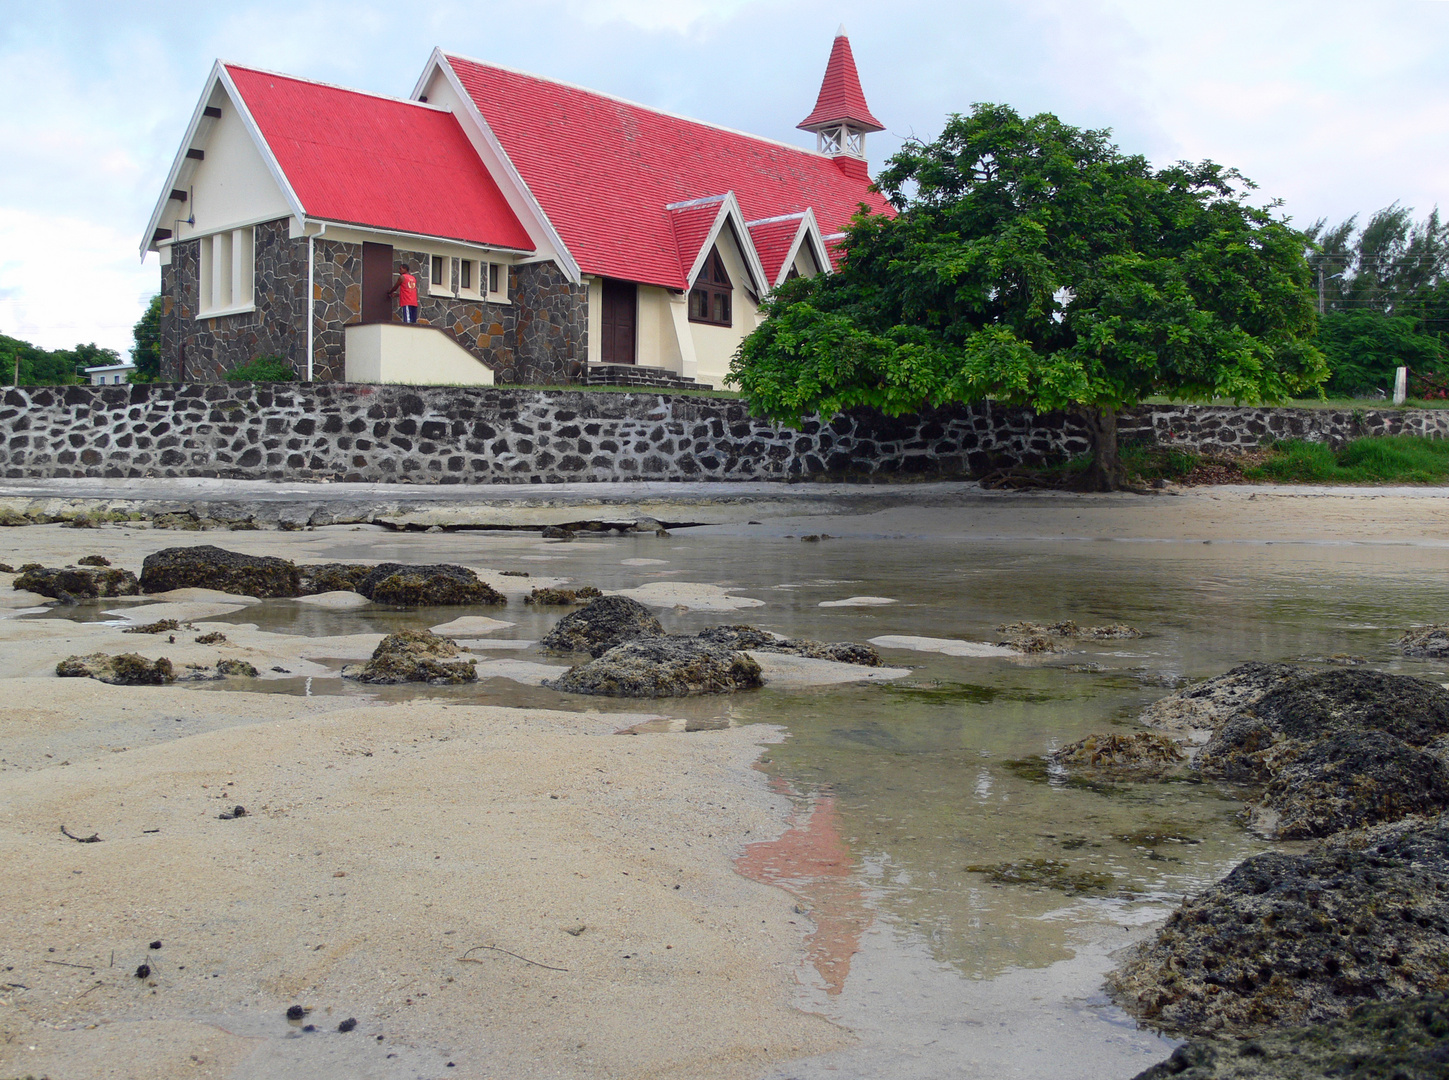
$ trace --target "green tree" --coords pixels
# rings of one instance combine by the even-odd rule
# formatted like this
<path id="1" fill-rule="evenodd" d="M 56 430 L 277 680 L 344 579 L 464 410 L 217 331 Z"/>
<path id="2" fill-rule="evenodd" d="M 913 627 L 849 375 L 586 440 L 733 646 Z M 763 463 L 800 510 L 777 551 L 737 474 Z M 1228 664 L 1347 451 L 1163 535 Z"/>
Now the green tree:
<path id="1" fill-rule="evenodd" d="M 1445 346 L 1436 335 L 1424 332 L 1420 318 L 1408 315 L 1392 315 L 1374 310 L 1359 309 L 1330 311 L 1321 317 L 1317 343 L 1328 359 L 1331 374 L 1326 388 L 1334 395 L 1357 396 L 1377 391 L 1387 391 L 1393 384 L 1395 369 L 1403 365 L 1419 372 L 1437 372 L 1443 368 L 1446 357 Z"/>
<path id="2" fill-rule="evenodd" d="M 160 376 L 161 350 L 161 325 L 162 302 L 159 294 L 151 298 L 145 311 L 133 328 L 133 346 L 130 352 L 131 360 L 137 369 L 128 377 L 131 383 L 144 383 L 155 382 Z"/>
<path id="3" fill-rule="evenodd" d="M 842 271 L 787 283 L 766 303 L 767 320 L 743 342 L 729 376 L 758 412 L 787 420 L 864 405 L 895 415 L 950 403 L 990 399 L 1043 411 L 1070 410 L 1084 417 L 1093 435 L 1093 462 L 1084 481 L 1095 490 L 1119 486 L 1116 413 L 1150 395 L 1272 401 L 1316 388 L 1326 375 L 1324 359 L 1309 339 L 1314 329 L 1313 296 L 1302 234 L 1240 197 L 1252 184 L 1212 162 L 1155 170 L 1141 157 L 1123 155 L 1106 132 L 1074 128 L 1046 113 L 1025 119 L 1007 106 L 978 104 L 969 116 L 953 116 L 936 142 L 906 144 L 876 181 L 899 213 L 859 216 L 847 233 Z"/>
<path id="4" fill-rule="evenodd" d="M 61 350 L 49 351 L 22 340 L 0 335 L 0 356 L 4 361 L 0 376 L 0 381 L 9 384 L 14 380 L 16 360 L 19 359 L 19 385 L 66 385 L 78 382 L 75 350 Z"/>

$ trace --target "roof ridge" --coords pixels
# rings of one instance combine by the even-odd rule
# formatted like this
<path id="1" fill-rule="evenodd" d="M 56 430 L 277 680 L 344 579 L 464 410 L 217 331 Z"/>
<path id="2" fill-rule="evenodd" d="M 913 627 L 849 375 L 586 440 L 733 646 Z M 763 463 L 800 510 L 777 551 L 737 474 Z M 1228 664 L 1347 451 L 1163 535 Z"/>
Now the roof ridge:
<path id="1" fill-rule="evenodd" d="M 795 220 L 802 220 L 806 215 L 807 211 L 800 211 L 792 213 L 765 218 L 750 221 L 745 223 L 747 228 L 753 228 L 757 226 Z"/>
<path id="2" fill-rule="evenodd" d="M 729 192 L 722 194 L 709 196 L 666 204 L 664 209 L 672 211 L 719 203 L 728 198 Z"/>
<path id="3" fill-rule="evenodd" d="M 410 98 L 398 97 L 314 79 L 309 79 L 278 71 L 222 60 L 219 65 L 227 70 L 242 70 L 269 77 L 286 79 L 290 81 L 368 97 L 395 103 L 413 106 L 440 113 L 451 113 L 451 110 L 443 106 Z"/>
<path id="4" fill-rule="evenodd" d="M 721 131 L 740 137 L 777 146 L 826 161 L 834 161 L 833 157 L 805 147 L 692 117 L 563 80 L 550 78 L 536 73 L 491 62 L 460 54 L 444 52 L 445 58 L 462 60 L 474 64 L 556 85 L 688 123 Z"/>

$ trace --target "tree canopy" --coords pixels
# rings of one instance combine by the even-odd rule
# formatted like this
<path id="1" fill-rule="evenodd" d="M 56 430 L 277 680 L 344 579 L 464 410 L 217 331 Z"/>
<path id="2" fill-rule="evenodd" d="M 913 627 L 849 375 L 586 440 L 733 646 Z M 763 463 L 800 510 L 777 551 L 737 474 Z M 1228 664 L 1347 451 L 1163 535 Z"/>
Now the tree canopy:
<path id="1" fill-rule="evenodd" d="M 1116 483 L 1115 413 L 1149 395 L 1271 401 L 1315 389 L 1327 374 L 1323 356 L 1313 345 L 1314 298 L 1303 236 L 1266 208 L 1242 200 L 1252 185 L 1235 171 L 1209 162 L 1153 169 L 1143 157 L 1120 153 L 1107 132 L 1077 129 L 1046 113 L 1027 118 L 1002 105 L 977 105 L 969 115 L 953 115 L 937 141 L 907 143 L 876 179 L 898 214 L 860 214 L 848 231 L 841 271 L 786 283 L 764 305 L 769 318 L 742 343 L 729 376 L 758 412 L 787 420 L 867 405 L 892 414 L 988 398 L 1037 410 L 1074 410 L 1089 419 L 1097 441 L 1092 486 L 1109 487 Z"/>
<path id="2" fill-rule="evenodd" d="M 81 369 L 87 366 L 98 366 L 119 363 L 119 356 L 114 350 L 103 348 L 93 343 L 78 345 L 74 348 L 50 351 L 22 340 L 0 335 L 0 383 L 9 384 L 15 380 L 17 358 L 20 385 L 60 385 L 73 384 L 83 380 Z"/>
<path id="3" fill-rule="evenodd" d="M 136 370 L 130 377 L 131 382 L 154 382 L 160 377 L 162 300 L 159 294 L 151 298 L 145 311 L 133 328 L 133 346 L 130 352 Z"/>

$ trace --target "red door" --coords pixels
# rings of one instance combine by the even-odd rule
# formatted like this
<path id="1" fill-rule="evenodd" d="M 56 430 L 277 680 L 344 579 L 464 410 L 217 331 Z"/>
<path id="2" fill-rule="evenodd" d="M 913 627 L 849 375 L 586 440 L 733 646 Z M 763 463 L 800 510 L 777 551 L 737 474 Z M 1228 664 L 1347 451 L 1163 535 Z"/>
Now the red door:
<path id="1" fill-rule="evenodd" d="M 368 242 L 364 242 L 362 257 L 362 298 L 361 323 L 388 322 L 392 320 L 393 299 L 388 294 L 393 282 L 393 249 L 391 245 Z"/>
<path id="2" fill-rule="evenodd" d="M 637 286 L 632 282 L 604 279 L 603 284 L 601 360 L 606 364 L 636 364 L 636 330 Z"/>

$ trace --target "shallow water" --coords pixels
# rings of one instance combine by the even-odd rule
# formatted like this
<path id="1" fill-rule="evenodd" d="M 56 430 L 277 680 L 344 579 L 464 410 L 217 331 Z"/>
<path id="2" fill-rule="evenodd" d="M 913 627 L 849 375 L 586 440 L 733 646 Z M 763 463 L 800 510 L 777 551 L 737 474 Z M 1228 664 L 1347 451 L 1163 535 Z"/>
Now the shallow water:
<path id="1" fill-rule="evenodd" d="M 719 526 L 675 535 L 592 538 L 552 545 L 520 534 L 340 534 L 325 558 L 443 561 L 561 576 L 609 590 L 662 581 L 715 583 L 766 605 L 730 613 L 659 610 L 672 632 L 741 621 L 792 636 L 861 641 L 887 634 L 994 641 L 994 626 L 1009 621 L 1128 623 L 1146 632 L 1139 640 L 1074 643 L 1070 654 L 1028 658 L 972 658 L 884 649 L 885 663 L 914 668 L 902 682 L 645 702 L 568 696 L 498 678 L 455 688 L 370 688 L 334 679 L 270 679 L 260 687 L 281 693 L 340 693 L 399 698 L 423 694 L 477 703 L 589 710 L 665 715 L 696 729 L 728 724 L 779 723 L 789 736 L 764 754 L 759 767 L 797 803 L 797 818 L 783 840 L 742 853 L 741 870 L 790 890 L 811 922 L 805 1002 L 862 1029 L 887 997 L 931 984 L 935 989 L 868 1037 L 858 1053 L 818 1067 L 886 1077 L 901 1066 L 888 1050 L 936 1024 L 945 1046 L 977 1038 L 960 1013 L 1031 999 L 1022 1024 L 1068 1025 L 1062 1047 L 1094 1045 L 1101 1049 L 1051 1075 L 1126 1076 L 1166 1053 L 1172 1045 L 1137 1031 L 1099 993 L 1108 948 L 1125 943 L 1122 927 L 1141 926 L 1268 844 L 1242 828 L 1240 791 L 1213 783 L 1082 784 L 1032 766 L 1044 752 L 1093 732 L 1134 726 L 1138 711 L 1177 679 L 1210 677 L 1244 661 L 1357 654 L 1376 667 L 1447 681 L 1446 665 L 1397 657 L 1392 644 L 1408 624 L 1442 620 L 1449 607 L 1449 574 L 1441 548 L 1416 546 L 1093 542 L 951 542 L 931 537 L 854 537 L 813 542 Z M 506 609 L 328 612 L 285 601 L 266 602 L 216 619 L 309 636 L 436 625 L 462 614 L 484 614 L 516 623 L 488 637 L 536 641 L 566 609 L 532 607 L 514 600 Z M 1045 884 L 1000 884 L 966 866 L 1036 862 Z M 923 1051 L 921 1075 L 957 1075 L 958 1056 L 938 1059 Z M 821 603 L 860 595 L 889 597 L 893 605 L 821 608 Z M 479 654 L 562 663 L 530 649 Z M 101 603 L 69 610 L 74 618 L 103 618 Z M 983 1064 L 958 1075 L 989 1075 L 1001 1065 Z"/>

